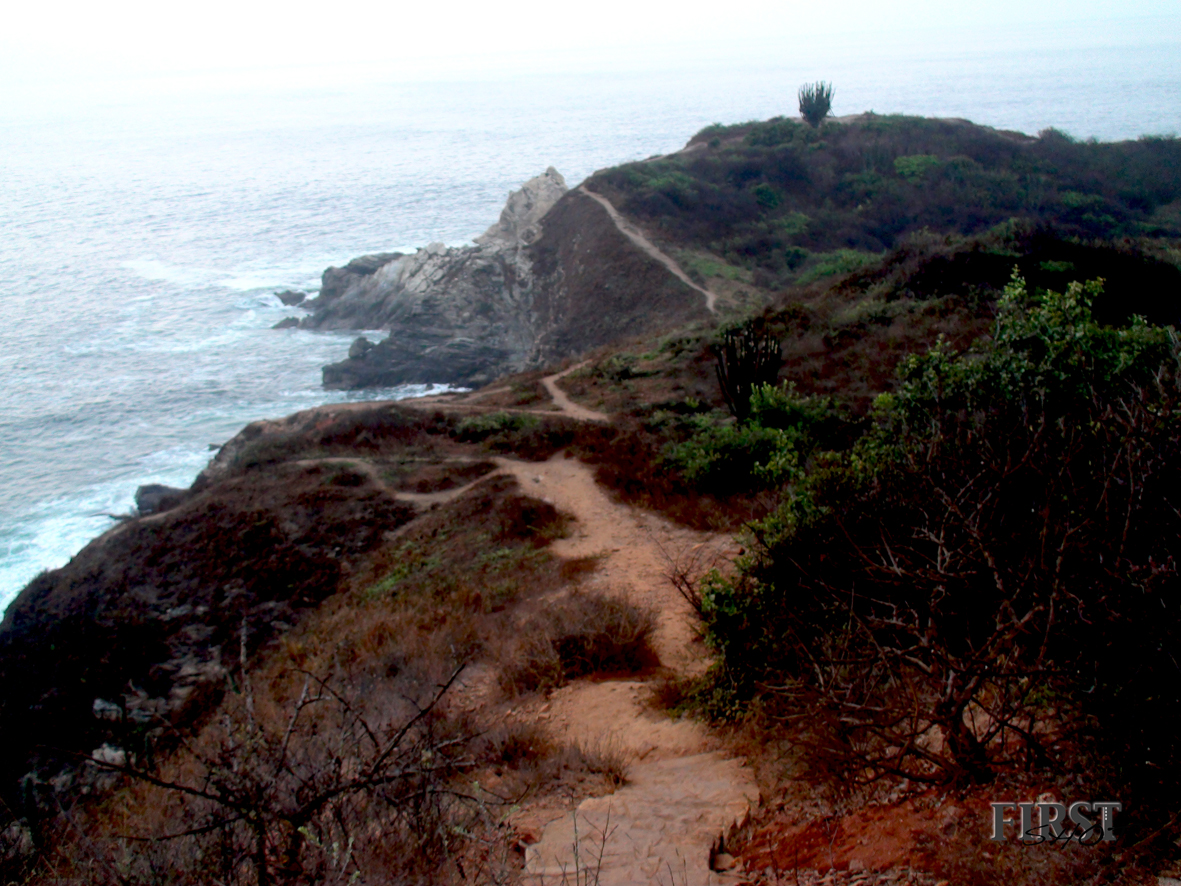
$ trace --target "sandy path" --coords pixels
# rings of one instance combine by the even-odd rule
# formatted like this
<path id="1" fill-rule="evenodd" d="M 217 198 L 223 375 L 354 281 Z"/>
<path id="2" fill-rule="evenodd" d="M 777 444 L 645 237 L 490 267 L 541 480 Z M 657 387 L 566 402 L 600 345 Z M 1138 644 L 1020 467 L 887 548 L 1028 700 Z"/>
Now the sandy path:
<path id="1" fill-rule="evenodd" d="M 745 818 L 759 797 L 750 771 L 722 754 L 705 729 L 697 721 L 671 719 L 647 705 L 648 685 L 644 679 L 577 681 L 513 712 L 513 718 L 543 723 L 557 739 L 617 752 L 630 761 L 627 784 L 610 796 L 583 801 L 573 815 L 551 814 L 540 823 L 540 839 L 526 850 L 526 875 L 540 886 L 572 881 L 577 850 L 583 863 L 589 851 L 604 851 L 599 886 L 634 884 L 704 884 L 726 882 L 710 870 L 710 848 L 717 838 Z M 733 553 L 731 539 L 679 528 L 660 517 L 614 502 L 595 482 L 590 467 L 561 455 L 541 464 L 498 459 L 499 470 L 514 476 L 524 490 L 575 517 L 570 537 L 554 542 L 551 551 L 566 558 L 600 556 L 602 563 L 585 588 L 624 597 L 657 613 L 653 646 L 662 666 L 684 674 L 702 668 L 705 656 L 693 633 L 690 609 L 667 578 L 671 560 L 690 554 L 702 560 Z"/>
<path id="2" fill-rule="evenodd" d="M 640 231 L 623 217 L 607 198 L 580 186 L 579 190 L 603 206 L 619 230 L 630 240 L 647 254 L 661 263 L 682 282 L 705 296 L 707 309 L 712 313 L 717 313 L 716 307 L 717 295 L 693 282 L 681 268 L 677 262 L 657 247 Z"/>
<path id="3" fill-rule="evenodd" d="M 543 385 L 556 407 L 565 414 L 581 420 L 606 423 L 610 421 L 609 416 L 582 406 L 571 401 L 566 393 L 557 386 L 557 381 L 587 365 L 591 361 L 587 360 L 570 367 L 559 373 L 545 377 L 541 380 Z"/>
<path id="4" fill-rule="evenodd" d="M 585 800 L 569 815 L 550 803 L 525 809 L 514 818 L 517 828 L 533 836 L 526 848 L 525 881 L 533 886 L 565 886 L 576 883 L 603 886 L 705 886 L 736 881 L 735 877 L 711 870 L 712 849 L 720 837 L 745 821 L 759 797 L 751 770 L 721 752 L 718 743 L 696 720 L 673 720 L 647 703 L 651 690 L 646 678 L 578 680 L 508 711 L 507 719 L 540 724 L 557 740 L 620 756 L 628 762 L 627 783 L 609 796 Z M 600 567 L 581 584 L 586 590 L 624 597 L 656 614 L 652 645 L 662 668 L 684 675 L 698 673 L 707 665 L 706 654 L 694 632 L 692 610 L 668 579 L 671 567 L 689 558 L 702 566 L 732 558 L 735 552 L 732 538 L 680 528 L 661 517 L 614 501 L 595 481 L 591 467 L 560 454 L 541 464 L 497 457 L 495 472 L 458 488 L 430 494 L 397 493 L 398 498 L 423 508 L 449 501 L 496 473 L 512 475 L 525 493 L 545 501 L 574 518 L 569 537 L 555 541 L 549 550 L 562 558 L 598 557 Z M 492 697 L 495 673 L 475 668 L 457 687 L 458 704 L 474 713 Z M 559 412 L 584 421 L 606 422 L 610 417 L 573 403 L 556 382 L 583 366 L 583 362 L 541 380 Z M 416 401 L 421 404 L 464 409 L 463 396 Z M 586 866 L 593 857 L 596 871 L 589 877 Z"/>

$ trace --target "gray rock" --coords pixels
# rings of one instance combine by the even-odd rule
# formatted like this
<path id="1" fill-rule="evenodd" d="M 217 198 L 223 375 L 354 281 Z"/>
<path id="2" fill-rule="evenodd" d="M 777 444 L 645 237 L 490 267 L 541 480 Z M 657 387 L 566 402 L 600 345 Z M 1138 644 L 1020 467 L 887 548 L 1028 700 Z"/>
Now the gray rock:
<path id="1" fill-rule="evenodd" d="M 366 354 L 374 348 L 374 344 L 365 337 L 361 336 L 354 341 L 348 353 L 349 360 L 356 360 L 363 359 Z"/>
<path id="2" fill-rule="evenodd" d="M 92 707 L 92 711 L 95 717 L 102 720 L 107 720 L 117 722 L 123 720 L 123 710 L 119 705 L 100 698 L 95 698 Z"/>
<path id="3" fill-rule="evenodd" d="M 567 191 L 561 176 L 551 168 L 510 194 L 499 221 L 467 248 L 434 243 L 409 256 L 361 258 L 363 274 L 335 268 L 325 272 L 325 287 L 302 328 L 389 329 L 388 338 L 323 369 L 323 383 L 326 388 L 345 389 L 413 383 L 483 384 L 505 374 L 542 366 L 625 336 L 649 333 L 705 314 L 701 295 L 632 243 L 617 227 L 601 204 L 580 191 Z"/>
<path id="4" fill-rule="evenodd" d="M 382 253 L 363 256 L 352 260 L 342 268 L 330 267 L 323 273 L 320 292 L 315 299 L 304 302 L 302 306 L 314 312 L 313 316 L 305 319 L 301 325 L 311 328 L 374 328 L 360 325 L 350 327 L 347 322 L 339 321 L 352 315 L 348 305 L 342 309 L 334 306 L 336 302 L 388 264 L 402 257 L 402 253 Z"/>
<path id="5" fill-rule="evenodd" d="M 135 496 L 136 508 L 141 515 L 145 515 L 164 511 L 176 505 L 188 490 L 157 484 L 148 484 L 138 487 Z"/>
<path id="6" fill-rule="evenodd" d="M 277 329 L 296 328 L 300 326 L 300 319 L 293 317 L 287 317 L 275 324 L 271 329 Z"/>
<path id="7" fill-rule="evenodd" d="M 282 292 L 275 292 L 276 295 L 285 306 L 294 306 L 303 303 L 307 298 L 307 293 L 302 291 L 292 290 L 286 290 Z"/>
<path id="8" fill-rule="evenodd" d="M 511 192 L 498 222 L 474 240 L 477 244 L 507 246 L 513 248 L 535 242 L 540 235 L 540 220 L 568 190 L 564 178 L 552 165 L 543 174 L 528 181 L 517 191 Z"/>

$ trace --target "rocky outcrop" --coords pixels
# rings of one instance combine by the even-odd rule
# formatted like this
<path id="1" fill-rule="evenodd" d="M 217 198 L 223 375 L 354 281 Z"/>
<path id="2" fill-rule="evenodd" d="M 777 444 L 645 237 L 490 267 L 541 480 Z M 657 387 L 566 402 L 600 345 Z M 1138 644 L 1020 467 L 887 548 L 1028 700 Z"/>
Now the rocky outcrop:
<path id="1" fill-rule="evenodd" d="M 511 192 L 498 222 L 474 241 L 480 245 L 505 246 L 511 248 L 536 242 L 541 233 L 540 221 L 568 190 L 564 180 L 555 168 L 549 167 L 544 174 L 526 182 L 520 190 Z"/>
<path id="2" fill-rule="evenodd" d="M 313 315 L 299 323 L 304 328 L 378 328 L 365 323 L 368 303 L 372 300 L 374 277 L 382 268 L 402 257 L 402 252 L 367 255 L 354 259 L 342 268 L 330 267 L 323 273 L 320 291 L 316 298 L 302 303 L 301 307 L 313 310 Z"/>
<path id="3" fill-rule="evenodd" d="M 147 484 L 138 487 L 135 496 L 136 509 L 140 515 L 162 512 L 176 506 L 183 498 L 188 490 L 158 484 Z"/>
<path id="4" fill-rule="evenodd" d="M 678 324 L 706 312 L 702 297 L 624 236 L 601 205 L 583 193 L 568 191 L 560 174 L 551 168 L 510 195 L 499 220 L 469 247 L 428 246 L 411 256 L 397 256 L 379 264 L 371 273 L 344 278 L 331 268 L 332 290 L 311 304 L 314 313 L 299 324 L 307 328 L 386 329 L 390 336 L 376 343 L 358 340 L 345 360 L 323 368 L 326 388 L 357 388 L 412 383 L 448 383 L 478 387 L 502 375 L 544 365 L 627 336 Z"/>
<path id="5" fill-rule="evenodd" d="M 292 306 L 301 305 L 307 299 L 307 294 L 301 290 L 284 290 L 286 291 L 276 292 L 276 295 L 285 306 Z"/>

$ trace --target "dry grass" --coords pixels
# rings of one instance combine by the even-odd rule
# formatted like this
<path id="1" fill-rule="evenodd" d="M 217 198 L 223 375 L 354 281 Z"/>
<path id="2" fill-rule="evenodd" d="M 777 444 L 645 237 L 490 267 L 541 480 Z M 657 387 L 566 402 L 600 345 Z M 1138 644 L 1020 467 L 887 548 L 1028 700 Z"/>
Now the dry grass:
<path id="1" fill-rule="evenodd" d="M 574 678 L 591 674 L 641 671 L 653 665 L 657 659 L 650 646 L 650 638 L 655 626 L 654 615 L 622 599 L 582 593 L 571 593 L 530 618 L 523 624 L 502 659 L 504 663 L 500 682 L 507 691 L 516 693 L 552 689 Z"/>
<path id="2" fill-rule="evenodd" d="M 481 734 L 473 745 L 475 756 L 484 767 L 476 777 L 478 781 L 501 796 L 522 797 L 539 793 L 564 795 L 568 798 L 605 795 L 614 791 L 626 784 L 631 758 L 617 743 L 606 741 L 584 744 L 555 741 L 545 729 L 536 723 L 512 721 L 499 725 Z"/>

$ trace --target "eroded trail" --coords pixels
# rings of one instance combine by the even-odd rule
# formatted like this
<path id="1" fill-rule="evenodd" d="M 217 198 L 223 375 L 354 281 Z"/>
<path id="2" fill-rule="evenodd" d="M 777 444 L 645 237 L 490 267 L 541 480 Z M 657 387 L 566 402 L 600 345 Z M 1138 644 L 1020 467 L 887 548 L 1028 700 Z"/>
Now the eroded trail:
<path id="1" fill-rule="evenodd" d="M 618 229 L 638 247 L 647 254 L 661 263 L 683 283 L 705 296 L 707 309 L 712 313 L 717 313 L 716 305 L 717 295 L 692 281 L 674 259 L 669 256 L 653 243 L 640 231 L 623 217 L 608 199 L 580 185 L 579 190 L 603 206 Z"/>
<path id="2" fill-rule="evenodd" d="M 591 361 L 584 361 L 561 372 L 543 378 L 541 382 L 556 407 L 563 413 L 580 420 L 607 423 L 610 419 L 606 414 L 589 409 L 571 401 L 568 396 L 557 384 L 559 380 L 587 365 Z"/>
<path id="3" fill-rule="evenodd" d="M 640 678 L 623 680 L 577 681 L 513 713 L 515 718 L 543 723 L 556 738 L 623 754 L 630 762 L 627 784 L 611 795 L 584 801 L 573 815 L 554 810 L 527 811 L 524 816 L 539 839 L 526 849 L 526 875 L 539 885 L 572 882 L 575 868 L 595 859 L 599 884 L 703 884 L 727 881 L 710 869 L 710 849 L 720 835 L 745 818 L 758 797 L 752 774 L 740 763 L 724 755 L 702 726 L 690 720 L 672 720 L 647 706 L 648 685 Z M 726 555 L 731 540 L 678 527 L 659 517 L 615 502 L 595 483 L 591 469 L 579 461 L 558 456 L 542 464 L 500 459 L 498 469 L 515 476 L 523 489 L 575 517 L 572 536 L 554 543 L 553 553 L 570 558 L 597 556 L 603 561 L 586 589 L 622 596 L 657 613 L 654 647 L 662 666 L 681 673 L 692 672 L 703 666 L 703 652 L 691 629 L 690 610 L 668 579 L 670 561 L 692 555 L 700 560 Z"/>
<path id="4" fill-rule="evenodd" d="M 712 850 L 719 838 L 744 821 L 759 798 L 752 772 L 727 754 L 702 725 L 689 719 L 674 720 L 652 707 L 650 677 L 578 680 L 508 711 L 509 720 L 541 725 L 560 743 L 576 743 L 622 757 L 627 763 L 627 783 L 610 795 L 584 800 L 572 814 L 555 801 L 528 805 L 512 820 L 526 842 L 525 882 L 533 886 L 596 883 L 600 886 L 696 886 L 737 881 L 734 876 L 714 871 Z M 736 552 L 729 536 L 697 532 L 675 525 L 657 515 L 616 502 L 596 483 L 591 467 L 560 454 L 541 464 L 497 457 L 496 472 L 514 476 L 524 493 L 544 500 L 574 518 L 569 537 L 554 542 L 550 551 L 567 559 L 596 558 L 599 566 L 581 588 L 627 599 L 657 615 L 652 644 L 661 668 L 683 675 L 699 673 L 708 664 L 705 651 L 694 633 L 691 608 L 668 579 L 672 565 L 690 560 L 702 567 L 732 558 Z M 552 400 L 548 409 L 510 409 L 505 411 L 564 414 L 582 421 L 607 422 L 610 417 L 572 402 L 557 382 L 584 366 L 584 362 L 540 380 Z M 677 265 L 623 221 L 605 199 L 590 195 L 604 204 L 621 229 L 693 287 L 714 298 L 685 278 Z M 478 710 L 493 674 L 474 671 L 461 687 L 467 711 Z M 490 410 L 472 402 L 478 395 L 423 398 L 416 403 L 459 412 Z M 464 493 L 470 484 L 446 492 L 398 497 L 422 505 L 441 503 Z"/>

